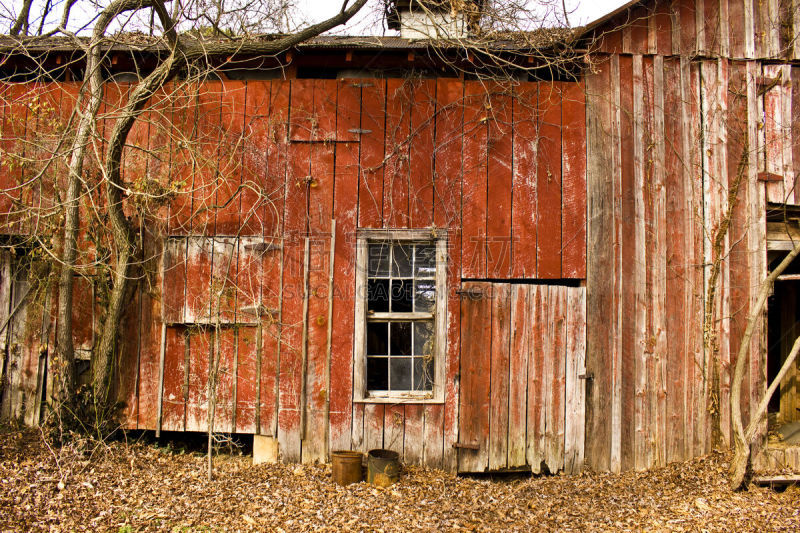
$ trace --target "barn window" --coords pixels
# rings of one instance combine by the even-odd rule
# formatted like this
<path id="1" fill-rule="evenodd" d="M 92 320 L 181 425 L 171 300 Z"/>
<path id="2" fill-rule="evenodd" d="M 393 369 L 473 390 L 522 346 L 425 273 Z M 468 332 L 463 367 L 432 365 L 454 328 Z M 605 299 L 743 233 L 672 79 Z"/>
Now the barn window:
<path id="1" fill-rule="evenodd" d="M 357 399 L 364 401 L 395 401 L 399 399 L 426 401 L 441 400 L 444 363 L 446 296 L 446 240 L 429 231 L 387 230 L 371 230 L 360 233 L 358 241 L 357 342 L 358 362 L 356 376 Z"/>

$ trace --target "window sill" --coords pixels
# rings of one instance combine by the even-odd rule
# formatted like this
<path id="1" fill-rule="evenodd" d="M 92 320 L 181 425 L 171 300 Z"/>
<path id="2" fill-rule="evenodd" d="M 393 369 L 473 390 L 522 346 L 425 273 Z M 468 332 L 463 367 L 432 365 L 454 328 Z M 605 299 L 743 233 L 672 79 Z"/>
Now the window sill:
<path id="1" fill-rule="evenodd" d="M 443 398 L 430 397 L 431 398 L 419 397 L 368 397 L 364 398 L 358 398 L 353 400 L 354 403 L 371 404 L 391 404 L 395 405 L 400 404 L 444 404 L 445 402 Z"/>

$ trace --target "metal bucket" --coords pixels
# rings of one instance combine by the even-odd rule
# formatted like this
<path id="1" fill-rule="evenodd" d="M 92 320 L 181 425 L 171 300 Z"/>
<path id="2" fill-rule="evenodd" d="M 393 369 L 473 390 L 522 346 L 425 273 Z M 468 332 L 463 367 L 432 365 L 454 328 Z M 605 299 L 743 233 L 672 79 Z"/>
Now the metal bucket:
<path id="1" fill-rule="evenodd" d="M 363 453 L 352 451 L 340 450 L 331 452 L 332 464 L 332 475 L 334 482 L 340 485 L 346 485 L 359 482 L 363 480 L 362 467 Z"/>
<path id="2" fill-rule="evenodd" d="M 399 480 L 399 453 L 390 450 L 380 449 L 376 449 L 368 452 L 367 471 L 367 479 L 369 483 L 381 487 L 387 487 Z"/>

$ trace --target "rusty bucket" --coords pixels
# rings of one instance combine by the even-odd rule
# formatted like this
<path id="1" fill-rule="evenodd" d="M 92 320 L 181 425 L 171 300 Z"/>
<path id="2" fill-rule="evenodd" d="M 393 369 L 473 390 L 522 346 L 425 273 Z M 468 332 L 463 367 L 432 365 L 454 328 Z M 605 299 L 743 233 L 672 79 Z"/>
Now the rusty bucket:
<path id="1" fill-rule="evenodd" d="M 381 487 L 387 487 L 399 480 L 399 454 L 394 451 L 382 449 L 376 449 L 368 452 L 367 471 L 367 479 L 369 483 Z"/>
<path id="2" fill-rule="evenodd" d="M 363 453 L 359 452 L 343 450 L 331 452 L 332 464 L 332 475 L 334 482 L 340 485 L 346 485 L 363 481 L 362 468 Z"/>

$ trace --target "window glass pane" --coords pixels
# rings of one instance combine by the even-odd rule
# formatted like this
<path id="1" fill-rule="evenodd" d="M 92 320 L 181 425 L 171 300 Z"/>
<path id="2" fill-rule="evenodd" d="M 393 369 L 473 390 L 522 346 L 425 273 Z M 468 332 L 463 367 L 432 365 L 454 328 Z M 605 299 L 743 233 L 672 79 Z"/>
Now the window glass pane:
<path id="1" fill-rule="evenodd" d="M 414 276 L 418 278 L 431 278 L 435 277 L 435 245 L 417 245 L 415 253 Z"/>
<path id="2" fill-rule="evenodd" d="M 400 280 L 392 279 L 391 304 L 391 312 L 412 312 L 413 308 L 413 285 L 412 280 Z"/>
<path id="3" fill-rule="evenodd" d="M 412 277 L 413 244 L 395 244 L 393 248 L 392 277 Z"/>
<path id="4" fill-rule="evenodd" d="M 414 390 L 432 391 L 434 372 L 433 361 L 433 357 L 414 357 Z"/>
<path id="5" fill-rule="evenodd" d="M 411 390 L 411 382 L 412 358 L 408 357 L 403 357 L 401 358 L 391 358 L 391 373 L 390 371 L 391 381 L 390 386 L 391 390 Z"/>
<path id="6" fill-rule="evenodd" d="M 375 312 L 389 312 L 389 279 L 368 279 L 368 310 Z"/>
<path id="7" fill-rule="evenodd" d="M 415 280 L 414 308 L 415 312 L 433 312 L 435 307 L 435 280 Z"/>
<path id="8" fill-rule="evenodd" d="M 391 355 L 411 355 L 411 322 L 390 322 L 391 328 L 390 343 L 391 347 L 390 351 Z"/>
<path id="9" fill-rule="evenodd" d="M 388 355 L 388 323 L 384 322 L 369 322 L 367 325 L 367 355 Z"/>
<path id="10" fill-rule="evenodd" d="M 430 321 L 419 321 L 414 323 L 414 340 L 413 344 L 414 350 L 414 355 L 428 355 L 432 354 L 433 348 L 432 344 L 433 332 L 433 323 Z"/>
<path id="11" fill-rule="evenodd" d="M 368 277 L 389 277 L 389 263 L 390 245 L 386 243 L 374 243 L 368 245 Z"/>
<path id="12" fill-rule="evenodd" d="M 367 390 L 385 391 L 388 390 L 388 358 L 384 357 L 367 357 Z"/>

